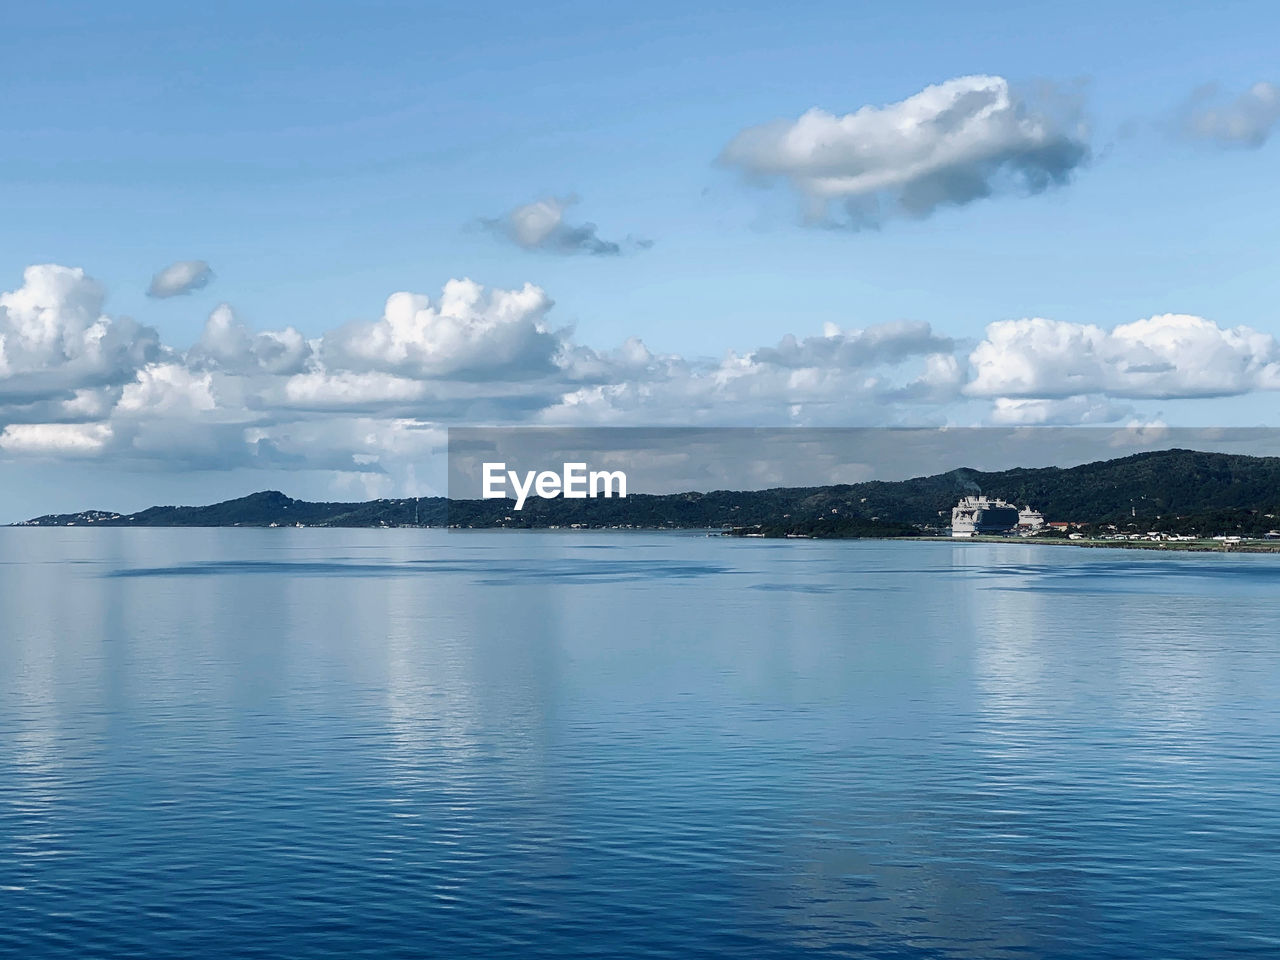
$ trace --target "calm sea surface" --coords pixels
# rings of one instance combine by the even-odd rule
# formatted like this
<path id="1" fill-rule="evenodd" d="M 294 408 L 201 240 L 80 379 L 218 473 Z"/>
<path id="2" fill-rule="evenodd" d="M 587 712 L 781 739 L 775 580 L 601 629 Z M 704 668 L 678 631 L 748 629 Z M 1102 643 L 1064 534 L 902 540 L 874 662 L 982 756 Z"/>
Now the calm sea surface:
<path id="1" fill-rule="evenodd" d="M 1195 958 L 1280 956 L 1280 556 L 1175 555 L 1008 544 L 741 541 L 682 535 L 408 531 L 0 529 L 0 957 L 29 958 L 610 957 Z"/>

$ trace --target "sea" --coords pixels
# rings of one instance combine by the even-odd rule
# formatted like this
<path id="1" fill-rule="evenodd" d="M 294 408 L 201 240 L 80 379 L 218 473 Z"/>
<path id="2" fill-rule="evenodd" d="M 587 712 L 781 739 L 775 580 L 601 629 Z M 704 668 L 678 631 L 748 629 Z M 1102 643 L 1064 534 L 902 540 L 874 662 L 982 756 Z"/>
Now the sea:
<path id="1" fill-rule="evenodd" d="M 958 958 L 1212 958 L 1280 956 L 1280 556 L 1153 552 L 1019 543 L 745 540 L 686 533 L 271 529 L 74 529 L 0 529 L 0 957 L 7 958 Z"/>

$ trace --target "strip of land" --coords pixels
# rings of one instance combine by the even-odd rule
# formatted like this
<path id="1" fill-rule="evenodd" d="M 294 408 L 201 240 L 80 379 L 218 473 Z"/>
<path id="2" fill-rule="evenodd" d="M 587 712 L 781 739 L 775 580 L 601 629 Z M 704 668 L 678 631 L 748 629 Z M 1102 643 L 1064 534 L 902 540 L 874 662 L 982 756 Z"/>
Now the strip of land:
<path id="1" fill-rule="evenodd" d="M 1036 537 L 1016 537 L 979 536 L 966 539 L 962 542 L 1003 543 L 1032 543 L 1037 545 L 1178 552 L 1280 553 L 1280 538 L 1270 539 L 1233 539 L 1229 540 L 1199 539 L 1187 541 L 1161 541 L 1121 539 L 1070 539 L 1050 536 Z M 905 538 L 916 541 L 943 542 L 960 542 L 949 538 L 924 536 Z"/>
<path id="2" fill-rule="evenodd" d="M 94 510 L 34 517 L 24 526 L 159 527 L 373 527 L 657 529 L 713 529 L 740 536 L 813 538 L 905 537 L 934 539 L 948 535 L 952 509 L 959 499 L 977 493 L 1036 509 L 1045 519 L 1045 529 L 1028 539 L 1039 542 L 1149 549 L 1273 551 L 1280 535 L 1280 459 L 1168 449 L 1065 468 L 1019 468 L 991 473 L 964 468 L 907 480 L 749 491 L 717 491 L 570 500 L 530 498 L 519 511 L 510 500 L 452 500 L 442 497 L 382 499 L 365 502 L 309 502 L 270 490 L 207 506 L 156 506 L 134 513 Z"/>

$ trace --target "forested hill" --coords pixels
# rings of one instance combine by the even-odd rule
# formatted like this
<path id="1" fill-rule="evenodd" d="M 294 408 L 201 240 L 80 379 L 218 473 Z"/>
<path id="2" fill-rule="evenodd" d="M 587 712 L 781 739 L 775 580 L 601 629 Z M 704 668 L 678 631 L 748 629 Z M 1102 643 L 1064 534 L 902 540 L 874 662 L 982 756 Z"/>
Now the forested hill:
<path id="1" fill-rule="evenodd" d="M 387 499 L 356 503 L 317 503 L 291 499 L 280 492 L 264 492 L 208 506 L 162 506 L 124 515 L 99 510 L 34 518 L 26 526 L 290 526 L 367 527 L 421 525 L 548 527 L 568 525 L 705 528 L 759 525 L 802 532 L 853 535 L 915 532 L 918 528 L 946 526 L 950 509 L 961 495 L 979 492 L 1037 508 L 1049 519 L 1096 524 L 1177 524 L 1178 518 L 1239 524 L 1251 518 L 1254 527 L 1276 527 L 1280 513 L 1280 459 L 1170 449 L 1065 468 L 1020 468 L 992 473 L 963 468 L 936 475 L 900 481 L 742 492 L 720 491 L 666 495 L 632 495 L 625 499 L 530 500 L 516 513 L 510 500 L 449 501 L 444 498 Z"/>

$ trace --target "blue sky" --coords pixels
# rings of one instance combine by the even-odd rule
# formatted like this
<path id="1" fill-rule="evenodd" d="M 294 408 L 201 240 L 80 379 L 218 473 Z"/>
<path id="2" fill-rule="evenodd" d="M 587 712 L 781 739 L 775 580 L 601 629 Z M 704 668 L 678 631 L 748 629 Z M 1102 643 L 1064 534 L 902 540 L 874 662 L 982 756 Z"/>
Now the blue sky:
<path id="1" fill-rule="evenodd" d="M 0 290 L 17 291 L 30 264 L 80 267 L 104 290 L 103 314 L 153 327 L 166 350 L 185 351 L 201 338 L 209 314 L 224 301 L 251 332 L 292 327 L 312 339 L 350 322 L 376 322 L 393 291 L 438 295 L 449 279 L 469 277 L 492 291 L 536 284 L 554 303 L 546 323 L 601 351 L 639 336 L 653 353 L 714 361 L 797 337 L 906 321 L 925 324 L 968 350 L 994 321 L 1038 317 L 1107 329 L 1166 312 L 1276 334 L 1276 143 L 1245 147 L 1179 135 L 1180 118 L 1194 90 L 1213 83 L 1224 101 L 1277 77 L 1274 52 L 1280 9 L 1263 3 L 1014 5 L 708 3 L 369 4 L 222 3 L 211 5 L 56 3 L 12 8 L 0 57 L 7 95 L 0 102 L 0 199 L 9 229 L 0 233 Z M 973 74 L 1006 78 L 1012 88 L 1073 105 L 1086 128 L 1090 156 L 1060 185 L 1028 197 L 1009 192 L 866 229 L 806 223 L 796 191 L 784 181 L 763 185 L 716 160 L 740 131 L 821 108 L 836 115 L 900 102 L 932 85 Z M 343 487 L 331 469 L 309 466 L 294 477 L 270 467 L 219 471 L 211 459 L 167 471 L 109 450 L 92 462 L 10 451 L 0 465 L 26 509 L 50 481 L 89 471 L 131 505 L 175 490 L 238 493 L 273 482 L 314 494 Z M 599 237 L 624 244 L 621 256 L 571 256 L 523 248 L 480 224 L 538 199 L 573 197 L 565 222 L 597 224 Z M 1140 398 L 1137 414 L 1186 421 L 1274 422 L 1277 395 L 1230 388 L 1228 401 L 1171 393 Z M 145 294 L 153 273 L 183 259 L 208 261 L 215 279 L 186 295 L 157 300 Z M 400 464 L 379 490 L 410 493 Z M 450 417 L 409 411 L 424 424 L 447 425 Z"/>

